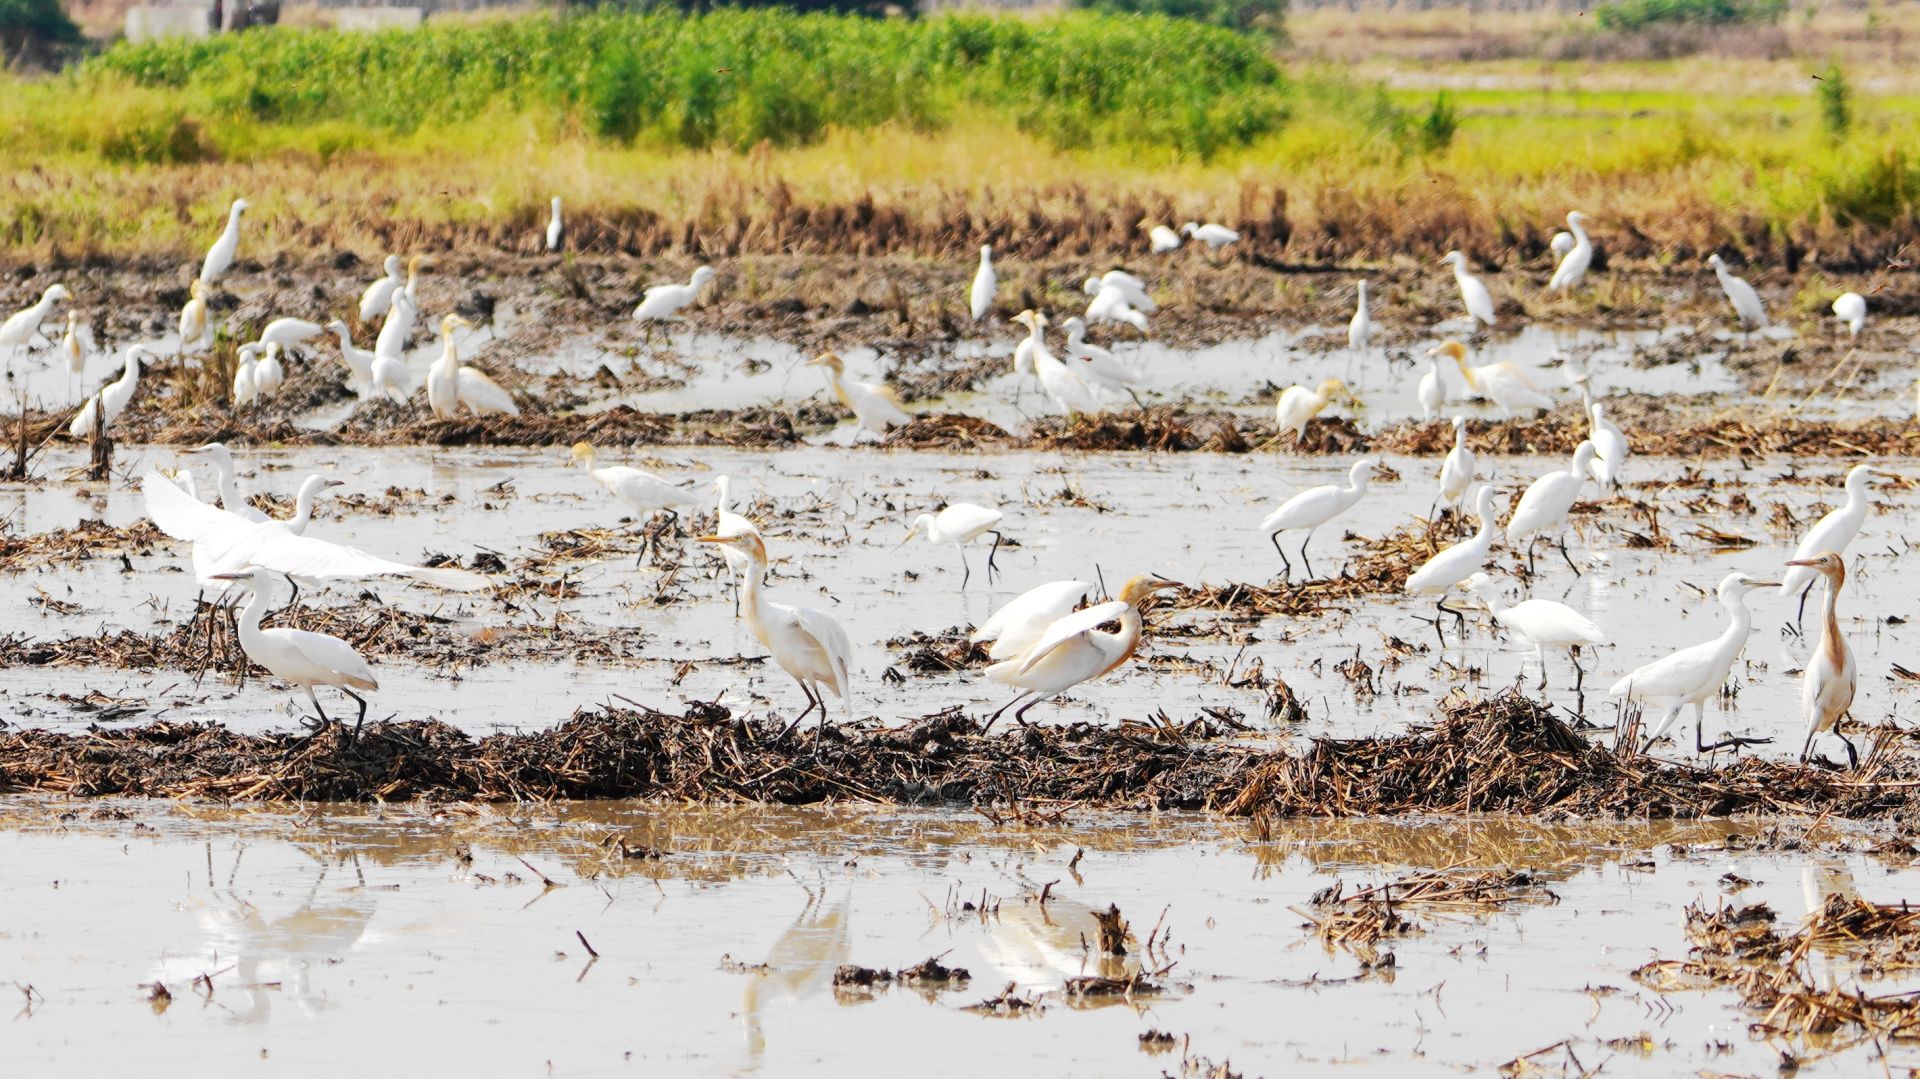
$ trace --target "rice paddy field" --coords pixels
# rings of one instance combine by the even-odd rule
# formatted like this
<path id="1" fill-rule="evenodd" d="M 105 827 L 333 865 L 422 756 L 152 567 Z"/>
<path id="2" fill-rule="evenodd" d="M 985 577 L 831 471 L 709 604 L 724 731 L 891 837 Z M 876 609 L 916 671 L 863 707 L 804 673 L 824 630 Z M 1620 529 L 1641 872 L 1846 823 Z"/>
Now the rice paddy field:
<path id="1" fill-rule="evenodd" d="M 1913 4 L 1811 10 L 1727 28 L 1604 29 L 1571 12 L 1295 8 L 1284 39 L 1153 17 L 1050 11 L 877 19 L 740 10 L 457 15 L 382 36 L 291 25 L 195 42 L 105 45 L 58 71 L 0 73 L 0 849 L 0 986 L 12 1007 L 0 1051 L 12 1074 L 321 1074 L 361 1065 L 487 1075 L 1907 1075 L 1919 1070 L 1920 780 L 1911 531 L 1920 506 L 1913 140 L 1920 90 L 1903 50 Z M 1200 224 L 1172 251 L 1151 227 Z"/>

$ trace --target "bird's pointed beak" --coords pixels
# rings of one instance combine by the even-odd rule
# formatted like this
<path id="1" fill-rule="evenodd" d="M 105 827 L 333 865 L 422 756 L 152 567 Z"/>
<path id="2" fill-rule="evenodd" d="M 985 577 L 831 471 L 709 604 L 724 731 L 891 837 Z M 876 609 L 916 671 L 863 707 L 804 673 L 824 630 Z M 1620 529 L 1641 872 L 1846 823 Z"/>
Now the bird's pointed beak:
<path id="1" fill-rule="evenodd" d="M 1817 560 L 1811 559 L 1792 559 L 1784 563 L 1788 566 L 1799 567 L 1811 567 L 1817 565 Z"/>
<path id="2" fill-rule="evenodd" d="M 1755 581 L 1751 586 L 1757 589 L 1760 588 L 1780 588 L 1783 582 L 1777 581 Z"/>
<path id="3" fill-rule="evenodd" d="M 718 535 L 703 535 L 696 538 L 696 542 L 712 544 L 721 544 L 726 542 L 725 538 Z"/>
<path id="4" fill-rule="evenodd" d="M 254 574 L 250 571 L 243 572 L 225 572 L 210 575 L 210 579 L 229 580 L 250 580 Z"/>
<path id="5" fill-rule="evenodd" d="M 345 485 L 345 481 L 335 480 L 328 480 L 323 484 L 323 488 L 331 488 Z"/>

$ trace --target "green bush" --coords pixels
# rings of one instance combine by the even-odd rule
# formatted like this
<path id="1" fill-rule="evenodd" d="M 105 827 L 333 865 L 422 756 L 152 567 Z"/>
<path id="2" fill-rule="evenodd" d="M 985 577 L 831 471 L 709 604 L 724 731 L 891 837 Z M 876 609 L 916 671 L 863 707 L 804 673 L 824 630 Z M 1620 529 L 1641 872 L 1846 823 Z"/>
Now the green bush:
<path id="1" fill-rule="evenodd" d="M 1073 7 L 1110 13 L 1149 14 L 1196 21 L 1225 27 L 1244 32 L 1260 32 L 1275 38 L 1284 38 L 1288 0 L 1070 0 Z"/>
<path id="2" fill-rule="evenodd" d="M 1832 140 L 1839 141 L 1846 136 L 1852 124 L 1851 89 L 1838 65 L 1830 61 L 1816 77 L 1817 83 L 1816 91 L 1823 129 Z"/>
<path id="3" fill-rule="evenodd" d="M 1444 90 L 1437 93 L 1428 112 L 1421 122 L 1419 130 L 1423 148 L 1431 152 L 1443 149 L 1450 145 L 1460 123 L 1458 111 L 1450 94 Z"/>
<path id="4" fill-rule="evenodd" d="M 1615 31 L 1637 31 L 1661 25 L 1685 24 L 1689 25 L 1770 24 L 1778 22 L 1787 10 L 1787 0 L 1614 0 L 1597 6 L 1594 12 L 1597 24 L 1601 29 Z"/>
<path id="5" fill-rule="evenodd" d="M 1838 224 L 1885 227 L 1920 214 L 1920 162 L 1896 147 L 1880 153 L 1841 161 L 1827 168 L 1821 177 L 1820 185 L 1824 203 Z"/>
<path id="6" fill-rule="evenodd" d="M 857 130 L 895 122 L 926 130 L 961 115 L 997 117 L 1057 146 L 1149 146 L 1203 158 L 1254 141 L 1286 122 L 1292 88 L 1258 42 L 1224 29 L 1164 17 L 1079 14 L 1038 21 L 970 15 L 892 21 L 767 9 L 718 9 L 697 15 L 606 10 L 367 34 L 274 28 L 212 38 L 118 45 L 81 66 L 76 79 L 126 79 L 144 87 L 170 89 L 214 126 L 224 118 L 290 126 L 334 120 L 392 133 L 530 110 L 560 110 L 602 139 L 687 147 L 805 144 L 834 127 Z"/>

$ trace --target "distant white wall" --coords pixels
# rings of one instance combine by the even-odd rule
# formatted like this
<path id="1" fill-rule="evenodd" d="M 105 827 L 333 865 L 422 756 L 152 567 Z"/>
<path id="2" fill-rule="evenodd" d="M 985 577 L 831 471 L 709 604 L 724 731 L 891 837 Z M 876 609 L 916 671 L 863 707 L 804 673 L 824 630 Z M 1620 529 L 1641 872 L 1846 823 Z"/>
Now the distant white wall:
<path id="1" fill-rule="evenodd" d="M 336 29 L 343 31 L 376 31 L 398 29 L 406 30 L 418 28 L 424 22 L 425 10 L 419 7 L 340 7 L 331 10 Z"/>
<path id="2" fill-rule="evenodd" d="M 166 37 L 206 37 L 210 32 L 210 5 L 146 5 L 133 7 L 127 11 L 125 27 L 126 37 L 131 41 L 137 42 Z"/>

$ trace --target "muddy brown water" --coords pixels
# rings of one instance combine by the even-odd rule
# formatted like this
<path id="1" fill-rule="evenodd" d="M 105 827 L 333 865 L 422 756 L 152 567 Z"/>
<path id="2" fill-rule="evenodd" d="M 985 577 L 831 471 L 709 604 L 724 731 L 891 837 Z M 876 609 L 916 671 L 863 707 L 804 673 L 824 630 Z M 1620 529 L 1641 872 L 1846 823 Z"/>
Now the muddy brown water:
<path id="1" fill-rule="evenodd" d="M 968 814 L 869 808 L 685 810 L 618 803 L 415 811 L 317 807 L 301 812 L 19 798 L 0 805 L 0 845 L 10 869 L 1 885 L 0 975 L 12 983 L 4 1051 L 18 1073 L 198 1075 L 260 1068 L 303 1075 L 377 1058 L 388 1068 L 503 1075 L 979 1074 L 1157 1076 L 1208 1061 L 1244 1075 L 1486 1073 L 1537 1049 L 1536 1074 L 1772 1074 L 1782 1046 L 1747 1035 L 1748 1016 L 1728 992 L 1654 994 L 1630 977 L 1647 960 L 1685 955 L 1684 906 L 1767 901 L 1790 923 L 1836 889 L 1886 903 L 1915 894 L 1920 873 L 1867 856 L 1725 849 L 1749 824 L 1549 825 L 1526 821 L 1281 822 L 1263 838 L 1248 826 L 1183 815 L 1081 818 L 1057 827 L 994 826 Z M 1417 870 L 1530 869 L 1552 897 L 1487 911 L 1406 908 L 1419 933 L 1382 942 L 1390 967 L 1323 946 L 1306 927 L 1309 897 L 1338 880 L 1352 890 Z M 932 956 L 971 975 L 961 988 L 849 990 L 831 984 L 839 965 L 904 968 Z M 1123 977 L 1144 968 L 1163 993 L 1076 1003 L 1064 991 L 1070 977 Z M 1801 1075 L 1879 1074 L 1881 1061 L 1871 1042 L 1808 1062 Z M 1132 927 L 1127 958 L 1099 956 L 1092 913 L 1115 904 Z M 1038 1006 L 1012 1018 L 969 1009 L 1007 992 Z M 607 837 L 661 852 L 660 858 L 620 858 Z M 1893 1072 L 1920 1064 L 1911 1046 L 1889 1045 Z M 1170 1052 L 1144 1052 L 1148 1032 L 1173 1035 Z M 1725 873 L 1755 882 L 1730 895 Z"/>

